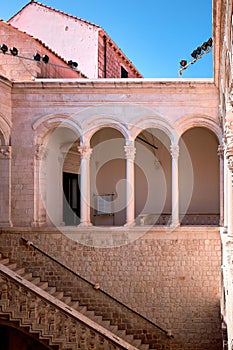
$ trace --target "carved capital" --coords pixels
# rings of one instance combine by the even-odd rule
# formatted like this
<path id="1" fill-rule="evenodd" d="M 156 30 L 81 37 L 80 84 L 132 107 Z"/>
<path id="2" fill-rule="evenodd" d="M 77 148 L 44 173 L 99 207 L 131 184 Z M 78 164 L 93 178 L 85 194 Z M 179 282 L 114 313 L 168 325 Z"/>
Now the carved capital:
<path id="1" fill-rule="evenodd" d="M 35 147 L 34 153 L 35 157 L 37 160 L 41 160 L 42 158 L 46 159 L 48 155 L 48 149 L 42 144 L 36 144 Z"/>
<path id="2" fill-rule="evenodd" d="M 179 156 L 179 146 L 177 145 L 171 145 L 170 147 L 170 151 L 172 158 L 177 160 Z"/>
<path id="3" fill-rule="evenodd" d="M 0 146 L 0 159 L 10 159 L 11 157 L 11 146 Z"/>
<path id="4" fill-rule="evenodd" d="M 126 159 L 133 161 L 134 161 L 136 152 L 136 147 L 135 149 L 133 141 L 131 141 L 125 146 L 124 147 Z"/>
<path id="5" fill-rule="evenodd" d="M 81 156 L 81 159 L 84 159 L 89 160 L 92 152 L 92 148 L 91 148 L 88 146 L 80 146 L 79 145 L 78 150 Z"/>
<path id="6" fill-rule="evenodd" d="M 223 160 L 224 154 L 224 145 L 220 145 L 218 147 L 217 154 L 221 160 L 222 158 Z"/>

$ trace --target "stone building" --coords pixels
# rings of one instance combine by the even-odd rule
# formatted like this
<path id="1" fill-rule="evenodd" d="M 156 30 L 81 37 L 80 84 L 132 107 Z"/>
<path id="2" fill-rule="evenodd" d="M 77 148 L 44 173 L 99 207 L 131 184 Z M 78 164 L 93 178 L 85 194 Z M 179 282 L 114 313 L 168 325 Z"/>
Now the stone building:
<path id="1" fill-rule="evenodd" d="M 5 349 L 102 349 L 212 349 L 231 348 L 232 330 L 231 277 L 232 195 L 232 121 L 231 106 L 232 0 L 213 0 L 213 35 L 214 79 L 144 79 L 134 66 L 103 29 L 93 24 L 36 2 L 31 1 L 6 23 L 0 22 L 1 51 L 0 56 L 0 231 L 1 254 L 0 337 Z M 74 48 L 70 44 L 75 36 L 77 44 Z"/>

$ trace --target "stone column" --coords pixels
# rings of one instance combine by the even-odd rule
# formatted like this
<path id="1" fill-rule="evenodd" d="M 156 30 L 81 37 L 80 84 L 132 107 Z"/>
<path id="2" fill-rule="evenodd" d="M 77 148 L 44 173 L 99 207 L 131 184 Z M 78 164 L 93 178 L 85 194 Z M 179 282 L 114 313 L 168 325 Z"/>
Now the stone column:
<path id="1" fill-rule="evenodd" d="M 223 195 L 224 199 L 224 232 L 227 233 L 228 219 L 228 195 L 227 197 L 228 191 L 228 174 L 229 170 L 227 164 L 227 162 L 223 160 L 224 166 L 224 191 Z"/>
<path id="2" fill-rule="evenodd" d="M 133 141 L 129 141 L 124 147 L 126 159 L 126 222 L 125 226 L 135 225 L 135 198 L 134 179 L 134 161 L 135 157 L 136 149 L 134 146 L 134 142 Z"/>
<path id="3" fill-rule="evenodd" d="M 227 194 L 226 192 L 227 198 L 226 197 L 227 203 L 227 231 L 228 235 L 232 236 L 233 234 L 233 211 L 232 213 L 233 207 L 232 201 L 233 199 L 233 193 L 232 195 L 233 187 L 232 179 L 233 171 L 233 122 L 226 122 L 225 127 L 225 155 L 225 159 L 227 166 Z"/>
<path id="4" fill-rule="evenodd" d="M 233 202 L 232 204 L 233 196 L 232 192 L 233 190 L 233 154 L 232 152 L 232 156 L 228 158 L 227 180 L 227 223 L 227 231 L 228 235 L 232 236 L 233 234 Z"/>
<path id="5" fill-rule="evenodd" d="M 80 201 L 80 225 L 78 226 L 92 226 L 92 224 L 90 220 L 90 158 L 92 151 L 92 149 L 88 146 L 83 145 L 78 147 L 81 156 L 80 169 L 80 173 L 81 177 L 80 182 L 80 192 L 81 196 Z"/>
<path id="6" fill-rule="evenodd" d="M 171 225 L 172 227 L 176 227 L 180 225 L 179 218 L 179 192 L 178 173 L 178 166 L 179 150 L 179 146 L 176 144 L 170 146 L 170 150 L 172 158 L 172 220 Z"/>
<path id="7" fill-rule="evenodd" d="M 220 219 L 219 224 L 221 227 L 224 226 L 224 160 L 223 162 L 224 154 L 224 149 L 223 145 L 219 145 L 218 149 L 219 163 L 219 178 L 220 184 L 219 188 L 220 194 Z"/>
<path id="8" fill-rule="evenodd" d="M 45 208 L 46 204 L 46 195 L 47 191 L 46 186 L 46 171 L 45 173 L 46 166 L 45 162 L 48 155 L 48 151 L 43 144 L 35 144 L 34 157 L 34 205 L 33 216 L 34 218 L 32 224 L 31 222 L 32 227 L 38 227 L 43 226 L 47 224 L 46 219 L 46 212 Z"/>
<path id="9" fill-rule="evenodd" d="M 11 146 L 0 146 L 0 226 L 5 227 L 7 227 L 12 226 L 11 217 Z"/>

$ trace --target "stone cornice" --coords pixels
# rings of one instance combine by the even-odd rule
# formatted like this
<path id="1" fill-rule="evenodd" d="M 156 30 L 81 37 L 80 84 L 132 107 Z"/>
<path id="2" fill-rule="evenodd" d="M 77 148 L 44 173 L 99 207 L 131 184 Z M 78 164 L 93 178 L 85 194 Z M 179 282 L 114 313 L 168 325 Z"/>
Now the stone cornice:
<path id="1" fill-rule="evenodd" d="M 6 85 L 7 86 L 11 88 L 12 88 L 13 84 L 9 79 L 1 75 L 0 76 L 0 84 Z"/>
<path id="2" fill-rule="evenodd" d="M 195 94 L 202 90 L 214 90 L 217 94 L 217 89 L 212 78 L 201 79 L 166 79 L 144 78 L 124 79 L 118 78 L 120 79 L 98 79 L 94 80 L 84 79 L 44 79 L 32 81 L 28 81 L 14 82 L 13 85 L 14 90 L 19 89 L 24 89 L 28 90 L 37 89 L 35 90 L 42 89 L 78 89 L 82 90 L 89 89 L 87 90 L 100 89 L 149 89 L 153 90 L 153 89 L 166 91 L 171 89 L 175 91 L 182 89 L 196 89 Z"/>

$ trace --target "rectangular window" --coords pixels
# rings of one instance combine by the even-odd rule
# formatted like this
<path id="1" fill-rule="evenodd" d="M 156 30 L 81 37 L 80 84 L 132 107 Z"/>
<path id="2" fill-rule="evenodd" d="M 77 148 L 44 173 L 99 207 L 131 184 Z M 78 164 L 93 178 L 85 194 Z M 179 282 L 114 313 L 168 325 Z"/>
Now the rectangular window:
<path id="1" fill-rule="evenodd" d="M 128 78 L 128 72 L 122 65 L 121 68 L 121 78 Z"/>

